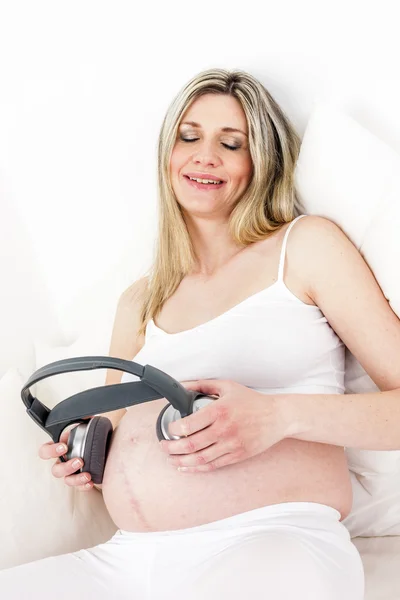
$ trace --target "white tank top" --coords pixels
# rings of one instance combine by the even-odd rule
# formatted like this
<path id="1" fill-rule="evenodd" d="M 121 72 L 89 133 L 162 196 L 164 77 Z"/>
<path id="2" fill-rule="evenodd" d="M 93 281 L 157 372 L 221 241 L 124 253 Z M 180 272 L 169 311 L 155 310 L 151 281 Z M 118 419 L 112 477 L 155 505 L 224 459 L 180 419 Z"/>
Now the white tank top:
<path id="1" fill-rule="evenodd" d="M 307 215 L 301 215 L 292 221 L 285 232 L 280 255 L 277 282 L 252 295 L 229 310 L 205 323 L 185 331 L 170 334 L 161 329 L 151 320 L 147 325 L 144 345 L 132 360 L 142 365 L 149 364 L 166 372 L 180 382 L 201 379 L 229 379 L 266 394 L 289 393 L 344 393 L 344 369 L 345 347 L 318 307 L 304 303 L 287 288 L 283 280 L 287 238 L 291 228 L 297 220 Z M 120 383 L 139 380 L 137 376 L 124 373 Z"/>

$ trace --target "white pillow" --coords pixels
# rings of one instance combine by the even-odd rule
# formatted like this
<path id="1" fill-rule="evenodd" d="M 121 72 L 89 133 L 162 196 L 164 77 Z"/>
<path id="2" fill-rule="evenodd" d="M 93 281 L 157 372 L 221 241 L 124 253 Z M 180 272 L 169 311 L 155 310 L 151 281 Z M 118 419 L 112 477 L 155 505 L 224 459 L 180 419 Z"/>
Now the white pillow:
<path id="1" fill-rule="evenodd" d="M 55 460 L 44 460 L 38 457 L 39 445 L 52 440 L 31 420 L 19 395 L 25 382 L 16 369 L 9 369 L 0 381 L 0 396 L 3 430 L 0 439 L 0 448 L 2 479 L 0 491 L 0 570 L 49 556 L 77 550 L 81 548 L 87 548 L 107 540 L 115 533 L 116 527 L 105 508 L 101 493 L 94 489 L 89 492 L 79 492 L 68 486 L 60 479 L 55 479 L 51 473 L 51 467 Z"/>
<path id="2" fill-rule="evenodd" d="M 350 533 L 351 537 L 391 536 L 400 535 L 400 472 L 394 473 L 389 478 L 384 474 L 368 474 L 368 476 L 362 476 L 350 471 L 353 494 L 353 503 L 351 512 L 342 522 Z"/>
<path id="3" fill-rule="evenodd" d="M 106 369 L 91 370 L 71 372 L 52 376 L 42 380 L 35 385 L 36 395 L 47 407 L 52 408 L 61 401 L 72 395 L 90 388 L 104 385 L 106 376 Z M 110 332 L 106 335 L 88 331 L 72 343 L 68 345 L 53 346 L 45 341 L 39 340 L 34 341 L 36 364 L 35 370 L 55 361 L 83 356 L 109 356 Z"/>
<path id="4" fill-rule="evenodd" d="M 319 215 L 327 218 L 339 225 L 365 258 L 395 313 L 400 317 L 400 280 L 399 276 L 400 250 L 400 157 L 397 153 L 354 120 L 329 103 L 317 103 L 306 128 L 295 173 L 296 188 L 306 213 Z M 355 474 L 362 487 L 370 490 L 362 502 L 365 509 L 368 497 L 371 507 L 377 503 L 377 494 L 384 493 L 385 502 L 389 493 L 397 494 L 399 490 L 400 451 L 376 451 L 345 448 L 350 471 Z M 347 350 L 346 355 L 345 384 L 346 393 L 356 393 L 378 391 L 377 387 L 352 354 Z M 361 515 L 361 495 L 355 489 L 355 511 Z M 392 524 L 400 535 L 400 520 L 398 512 Z M 365 531 L 371 525 L 365 520 Z M 386 477 L 385 484 L 378 476 Z"/>

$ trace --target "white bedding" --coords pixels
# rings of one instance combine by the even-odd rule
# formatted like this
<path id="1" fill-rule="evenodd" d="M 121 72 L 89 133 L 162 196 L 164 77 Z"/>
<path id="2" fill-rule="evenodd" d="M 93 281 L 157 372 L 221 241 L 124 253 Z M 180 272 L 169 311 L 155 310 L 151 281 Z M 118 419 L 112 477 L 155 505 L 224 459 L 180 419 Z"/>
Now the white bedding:
<path id="1" fill-rule="evenodd" d="M 400 155 L 343 111 L 329 103 L 317 103 L 307 125 L 296 170 L 296 187 L 306 212 L 326 217 L 338 224 L 353 242 L 367 261 L 393 310 L 400 318 L 400 279 L 398 275 L 400 259 L 400 238 L 398 234 L 400 222 Z M 346 453 L 354 491 L 352 514 L 343 521 L 363 559 L 366 582 L 365 600 L 400 600 L 400 451 L 371 451 L 364 449 L 347 448 Z M 345 381 L 346 393 L 377 392 L 377 387 L 354 357 L 347 351 Z"/>
<path id="2" fill-rule="evenodd" d="M 2 460 L 2 489 L 8 493 L 0 493 L 0 569 L 101 543 L 113 535 L 115 528 L 106 511 L 100 495 L 96 492 L 86 495 L 76 493 L 54 478 L 37 453 L 39 444 L 50 440 L 26 415 L 20 396 L 21 387 L 34 370 L 52 361 L 74 356 L 107 354 L 115 300 L 127 286 L 126 275 L 131 257 L 127 255 L 127 261 L 79 297 L 63 320 L 64 333 L 53 331 L 50 341 L 43 326 L 43 343 L 36 339 L 32 358 L 18 361 L 18 369 L 8 369 L 8 361 L 0 366 L 0 398 L 3 420 L 7 425 L 0 440 L 0 456 L 13 456 L 13 461 Z M 314 114 L 304 137 L 297 175 L 297 185 L 308 213 L 326 216 L 340 225 L 366 257 L 394 310 L 400 315 L 400 279 L 397 272 L 400 259 L 400 157 L 347 117 L 336 112 L 322 109 Z M 348 449 L 347 453 L 354 486 L 354 507 L 346 525 L 363 559 L 366 582 L 365 600 L 400 600 L 400 451 L 378 452 Z M 66 380 L 62 375 L 44 380 L 38 395 L 49 407 L 71 394 L 102 384 L 104 374 L 99 370 L 73 374 Z M 349 356 L 346 365 L 346 388 L 348 393 L 374 390 L 374 386 L 365 373 Z M 13 314 L 17 331 L 20 323 L 20 311 Z"/>
<path id="3" fill-rule="evenodd" d="M 400 600 L 400 536 L 383 536 L 366 538 L 360 537 L 353 539 L 353 543 L 358 549 L 362 557 L 364 566 L 366 586 L 365 591 L 365 600 Z"/>

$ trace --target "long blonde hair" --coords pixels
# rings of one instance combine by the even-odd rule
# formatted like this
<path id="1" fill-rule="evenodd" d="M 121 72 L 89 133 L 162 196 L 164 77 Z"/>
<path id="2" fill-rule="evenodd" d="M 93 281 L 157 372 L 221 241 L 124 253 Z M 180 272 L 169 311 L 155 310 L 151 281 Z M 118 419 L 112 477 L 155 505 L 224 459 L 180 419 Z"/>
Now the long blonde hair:
<path id="1" fill-rule="evenodd" d="M 157 316 L 166 300 L 173 294 L 184 277 L 194 268 L 194 255 L 193 246 L 179 205 L 172 188 L 170 176 L 170 160 L 181 118 L 195 100 L 206 93 L 231 95 L 240 102 L 246 117 L 249 131 L 249 148 L 253 166 L 252 178 L 246 190 L 232 210 L 229 219 L 229 232 L 235 242 L 244 246 L 265 238 L 291 220 L 301 212 L 301 205 L 295 191 L 294 172 L 300 149 L 301 141 L 289 119 L 264 86 L 250 74 L 237 70 L 210 69 L 197 74 L 182 88 L 170 105 L 164 118 L 158 140 L 158 202 L 159 218 L 154 260 L 148 274 L 147 287 L 144 293 L 138 335 L 144 335 L 148 321 Z"/>

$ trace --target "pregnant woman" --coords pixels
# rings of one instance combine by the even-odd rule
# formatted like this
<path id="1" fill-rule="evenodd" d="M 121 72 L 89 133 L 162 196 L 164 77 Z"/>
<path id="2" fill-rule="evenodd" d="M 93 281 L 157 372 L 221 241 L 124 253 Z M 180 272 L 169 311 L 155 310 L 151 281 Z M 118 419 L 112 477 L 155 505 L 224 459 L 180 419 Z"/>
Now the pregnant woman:
<path id="1" fill-rule="evenodd" d="M 400 380 L 400 325 L 364 260 L 342 231 L 326 218 L 303 215 L 294 189 L 294 171 L 301 143 L 290 121 L 263 85 L 248 73 L 213 69 L 201 73 L 187 83 L 170 106 L 160 130 L 158 163 L 159 205 L 158 247 L 150 273 L 123 293 L 118 304 L 109 355 L 156 366 L 192 389 L 216 396 L 210 405 L 170 425 L 170 433 L 180 438 L 158 443 L 155 430 L 156 419 L 167 401 L 162 399 L 107 414 L 115 427 L 101 489 L 106 507 L 119 530 L 110 540 L 95 547 L 37 561 L 0 572 L 1 598 L 77 598 L 233 600 L 361 600 L 365 594 L 362 561 L 343 522 L 352 507 L 352 492 L 344 447 L 395 449 Z M 382 391 L 374 394 L 344 395 L 344 353 L 346 344 Z M 81 490 L 94 488 L 89 475 L 76 474 L 77 465 L 56 461 L 52 473 Z M 39 456 L 47 460 L 60 456 L 55 443 L 42 445 Z M 106 384 L 136 380 L 134 376 L 110 370 Z"/>

